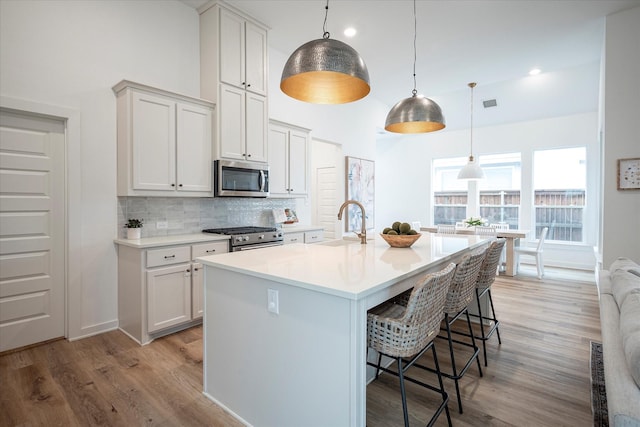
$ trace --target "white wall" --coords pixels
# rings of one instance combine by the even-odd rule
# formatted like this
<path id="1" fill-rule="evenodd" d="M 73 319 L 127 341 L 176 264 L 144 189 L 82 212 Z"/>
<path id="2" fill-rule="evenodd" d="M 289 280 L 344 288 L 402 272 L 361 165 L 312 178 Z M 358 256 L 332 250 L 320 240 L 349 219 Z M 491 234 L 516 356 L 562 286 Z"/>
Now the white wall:
<path id="1" fill-rule="evenodd" d="M 609 16 L 606 21 L 605 52 L 605 72 L 604 127 L 602 207 L 603 216 L 602 235 L 602 252 L 603 264 L 606 268 L 618 257 L 625 256 L 640 262 L 640 190 L 617 191 L 617 160 L 621 158 L 640 158 L 640 128 L 638 121 L 640 114 L 640 87 L 637 80 L 640 75 L 640 6 L 630 10 Z"/>
<path id="2" fill-rule="evenodd" d="M 464 157 L 469 153 L 469 130 L 464 130 L 379 139 L 376 168 L 376 229 L 380 230 L 397 220 L 410 222 L 418 219 L 425 225 L 433 225 L 431 197 L 432 161 L 437 158 Z M 530 204 L 533 192 L 531 166 L 534 149 L 587 146 L 587 189 L 597 188 L 599 172 L 599 156 L 597 112 L 569 116 L 474 129 L 474 155 L 520 152 L 522 157 L 522 203 L 520 216 L 521 228 L 531 230 L 536 229 Z M 585 244 L 546 244 L 545 249 L 545 264 L 588 269 L 594 267 L 593 247 L 597 240 L 597 198 L 589 194 L 585 214 Z M 529 240 L 535 237 L 530 233 Z"/>
<path id="3" fill-rule="evenodd" d="M 69 176 L 80 176 L 79 195 L 70 207 L 76 220 L 71 226 L 80 228 L 78 243 L 82 248 L 72 247 L 71 251 L 82 256 L 69 261 L 76 268 L 80 265 L 79 286 L 69 298 L 78 304 L 69 304 L 70 319 L 79 319 L 68 326 L 70 338 L 92 334 L 117 325 L 117 273 L 116 250 L 112 241 L 116 234 L 116 106 L 111 87 L 124 78 L 192 96 L 199 96 L 199 63 L 198 16 L 196 11 L 177 1 L 59 1 L 1 0 L 0 5 L 0 94 L 4 97 L 63 107 L 79 112 L 79 146 L 81 150 L 79 163 L 70 162 L 69 167 L 82 169 L 69 171 Z"/>

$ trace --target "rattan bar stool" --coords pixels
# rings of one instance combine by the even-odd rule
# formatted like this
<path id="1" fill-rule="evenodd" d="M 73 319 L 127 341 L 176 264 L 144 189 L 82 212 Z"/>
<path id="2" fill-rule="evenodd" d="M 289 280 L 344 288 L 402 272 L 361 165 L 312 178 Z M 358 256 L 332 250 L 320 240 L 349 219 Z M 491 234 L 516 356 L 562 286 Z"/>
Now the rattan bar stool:
<path id="1" fill-rule="evenodd" d="M 413 288 L 394 300 L 386 302 L 370 310 L 367 317 L 368 337 L 368 347 L 378 351 L 378 364 L 366 363 L 376 368 L 376 380 L 381 371 L 391 373 L 399 377 L 405 427 L 409 426 L 404 380 L 410 381 L 440 394 L 442 401 L 428 424 L 433 425 L 444 409 L 449 426 L 452 426 L 448 405 L 448 395 L 445 390 L 439 367 L 434 341 L 444 316 L 443 311 L 447 292 L 455 270 L 455 264 L 452 263 L 439 272 L 425 275 L 419 278 Z M 430 348 L 432 352 L 439 386 L 434 386 L 406 376 L 405 372 L 412 366 L 425 368 L 414 363 Z M 397 372 L 381 366 L 382 354 L 396 360 Z"/>
<path id="2" fill-rule="evenodd" d="M 468 307 L 473 299 L 475 286 L 482 262 L 485 256 L 486 248 L 484 248 L 464 257 L 457 267 L 448 292 L 444 308 L 444 323 L 447 337 L 439 336 L 448 340 L 452 366 L 452 373 L 442 372 L 443 376 L 454 380 L 458 404 L 459 412 L 463 413 L 459 382 L 472 364 L 476 360 L 480 376 L 483 376 L 479 356 L 479 349 L 476 344 L 468 311 Z M 453 339 L 451 327 L 462 315 L 466 316 L 469 333 L 470 342 Z M 474 352 L 465 363 L 462 369 L 458 369 L 454 353 L 453 342 L 472 348 Z"/>
<path id="3" fill-rule="evenodd" d="M 484 361 L 485 366 L 487 366 L 487 362 L 486 341 L 496 332 L 499 344 L 501 344 L 499 328 L 500 323 L 496 317 L 494 306 L 491 293 L 491 286 L 495 280 L 497 269 L 506 240 L 503 238 L 499 238 L 493 241 L 487 250 L 479 272 L 475 287 L 476 299 L 478 307 L 478 315 L 470 314 L 471 316 L 479 318 L 481 335 L 475 335 L 475 338 L 482 341 Z M 486 293 L 490 304 L 490 312 L 483 315 L 482 310 L 481 299 Z M 485 322 L 490 322 L 488 331 L 485 332 Z"/>

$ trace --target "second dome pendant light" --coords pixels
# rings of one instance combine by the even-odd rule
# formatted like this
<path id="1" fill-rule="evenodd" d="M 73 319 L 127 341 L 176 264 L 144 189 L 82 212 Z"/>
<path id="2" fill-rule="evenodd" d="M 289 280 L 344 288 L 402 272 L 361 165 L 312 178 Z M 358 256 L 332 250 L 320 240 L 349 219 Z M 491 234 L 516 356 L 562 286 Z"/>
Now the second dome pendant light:
<path id="1" fill-rule="evenodd" d="M 413 72 L 414 86 L 411 97 L 402 100 L 395 105 L 390 111 L 387 116 L 385 126 L 385 130 L 391 132 L 407 134 L 424 133 L 442 130 L 445 126 L 445 120 L 439 105 L 430 99 L 417 94 L 416 83 L 416 68 L 417 50 L 416 46 L 417 30 L 416 1 L 414 0 L 414 53 Z"/>

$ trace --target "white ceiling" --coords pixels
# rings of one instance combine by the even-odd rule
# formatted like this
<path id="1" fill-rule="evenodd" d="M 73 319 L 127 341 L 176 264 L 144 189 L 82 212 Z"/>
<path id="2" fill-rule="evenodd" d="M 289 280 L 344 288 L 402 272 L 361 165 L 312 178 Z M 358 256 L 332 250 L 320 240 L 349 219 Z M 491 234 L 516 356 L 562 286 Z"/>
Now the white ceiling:
<path id="1" fill-rule="evenodd" d="M 639 0 L 417 0 L 417 91 L 435 100 L 442 106 L 449 129 L 469 126 L 469 82 L 477 81 L 474 123 L 478 126 L 592 111 L 597 107 L 599 64 L 604 38 L 604 16 L 640 5 Z M 334 0 L 329 3 L 327 29 L 333 38 L 346 42 L 358 51 L 366 63 L 369 71 L 372 91 L 370 95 L 391 106 L 402 99 L 410 96 L 413 88 L 413 0 Z M 232 4 L 270 27 L 269 45 L 287 56 L 303 43 L 321 37 L 326 0 L 227 0 Z M 355 26 L 359 34 L 348 40 L 341 32 L 348 26 Z M 498 108 L 482 109 L 481 100 L 497 98 Z M 540 67 L 543 73 L 534 79 L 526 75 L 532 67 Z M 208 0 L 181 0 L 195 9 Z"/>

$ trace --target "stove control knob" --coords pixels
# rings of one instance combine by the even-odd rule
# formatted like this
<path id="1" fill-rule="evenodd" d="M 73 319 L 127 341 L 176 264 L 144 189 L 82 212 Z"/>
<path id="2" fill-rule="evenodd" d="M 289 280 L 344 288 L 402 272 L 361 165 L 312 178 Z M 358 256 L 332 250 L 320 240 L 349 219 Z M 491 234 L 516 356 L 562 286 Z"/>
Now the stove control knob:
<path id="1" fill-rule="evenodd" d="M 249 236 L 244 236 L 243 239 L 245 241 L 249 241 L 250 240 Z"/>
<path id="2" fill-rule="evenodd" d="M 260 240 L 262 240 L 266 237 L 263 235 L 262 235 L 258 236 L 259 241 Z"/>
<path id="3" fill-rule="evenodd" d="M 235 236 L 235 241 L 238 242 L 242 242 L 243 239 L 242 236 L 237 236 L 236 238 Z"/>

